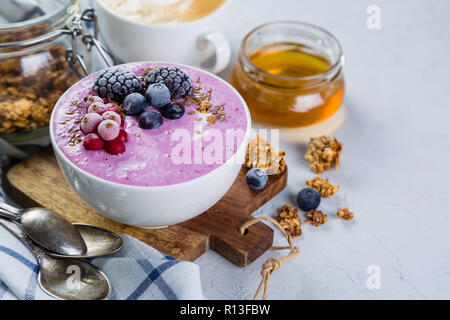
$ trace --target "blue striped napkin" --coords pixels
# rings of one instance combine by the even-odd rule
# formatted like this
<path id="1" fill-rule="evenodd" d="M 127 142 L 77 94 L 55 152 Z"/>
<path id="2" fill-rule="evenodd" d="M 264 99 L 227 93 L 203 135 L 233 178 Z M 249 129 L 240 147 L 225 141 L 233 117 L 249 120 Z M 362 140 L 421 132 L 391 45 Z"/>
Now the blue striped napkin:
<path id="1" fill-rule="evenodd" d="M 88 261 L 104 272 L 111 282 L 112 292 L 108 299 L 127 300 L 150 300 L 203 299 L 198 265 L 193 263 L 181 261 L 166 255 L 134 238 L 125 235 L 121 235 L 124 245 L 120 251 L 106 257 L 93 259 Z M 0 300 L 40 300 L 53 299 L 42 290 L 37 283 L 38 267 L 36 260 L 29 250 L 18 239 L 2 226 L 0 226 Z M 4 200 L 4 195 L 0 187 L 0 201 Z"/>

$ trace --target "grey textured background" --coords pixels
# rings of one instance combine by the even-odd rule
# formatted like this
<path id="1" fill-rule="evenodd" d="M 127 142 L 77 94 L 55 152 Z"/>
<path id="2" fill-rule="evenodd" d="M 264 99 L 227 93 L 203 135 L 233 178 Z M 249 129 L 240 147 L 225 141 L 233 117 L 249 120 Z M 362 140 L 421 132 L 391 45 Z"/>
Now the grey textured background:
<path id="1" fill-rule="evenodd" d="M 298 259 L 284 266 L 272 276 L 268 298 L 281 299 L 417 299 L 450 298 L 450 222 L 448 204 L 450 197 L 448 166 L 450 159 L 450 109 L 449 100 L 450 1 L 442 0 L 401 1 L 327 0 L 314 1 L 296 0 L 234 0 L 234 16 L 227 34 L 232 43 L 235 56 L 245 34 L 252 28 L 267 21 L 292 19 L 313 23 L 326 28 L 338 37 L 344 49 L 347 88 L 345 100 L 348 109 L 345 123 L 335 134 L 344 144 L 341 169 L 324 174 L 342 187 L 335 197 L 323 201 L 322 209 L 329 214 L 329 222 L 318 229 L 306 224 L 302 229 L 304 234 L 294 242 L 302 249 Z M 260 266 L 273 252 L 267 253 L 247 269 L 236 267 L 217 254 L 209 252 L 195 262 L 201 267 L 203 289 L 208 298 L 246 299 L 252 297 L 260 280 Z M 286 201 L 292 203 L 294 194 L 304 186 L 303 181 L 314 176 L 303 158 L 305 146 L 283 142 L 282 146 L 287 152 L 287 163 L 290 170 L 288 188 L 255 214 L 272 216 Z M 367 7 L 373 4 L 381 8 L 382 30 L 370 30 L 366 29 Z M 366 286 L 368 265 L 379 265 L 381 272 L 381 290 L 369 290 Z M 337 220 L 334 214 L 341 206 L 348 206 L 357 216 L 352 222 Z M 275 244 L 285 244 L 281 234 L 277 232 Z M 222 75 L 227 78 L 231 69 Z"/>
<path id="2" fill-rule="evenodd" d="M 398 0 L 394 1 L 338 0 L 233 0 L 233 17 L 227 32 L 233 47 L 233 64 L 242 39 L 247 32 L 261 23 L 276 20 L 298 20 L 318 24 L 336 35 L 344 48 L 345 62 L 347 119 L 344 124 L 335 134 L 344 144 L 341 169 L 323 174 L 341 186 L 341 191 L 331 199 L 324 200 L 321 209 L 330 216 L 327 224 L 317 229 L 305 224 L 302 236 L 294 241 L 302 250 L 296 261 L 288 263 L 273 275 L 270 285 L 269 298 L 278 299 L 450 299 L 450 222 L 448 206 L 450 195 L 448 167 L 450 160 L 449 92 L 450 0 Z M 207 297 L 213 299 L 250 299 L 259 284 L 261 264 L 272 255 L 279 256 L 284 253 L 267 253 L 248 268 L 239 268 L 213 252 L 208 252 L 196 261 L 201 269 L 203 290 Z M 282 142 L 282 148 L 288 152 L 289 185 L 283 192 L 254 214 L 271 216 L 286 202 L 292 203 L 296 192 L 314 175 L 303 158 L 305 145 Z M 369 30 L 366 26 L 367 15 L 366 10 L 369 5 L 378 5 L 381 10 L 381 30 Z M 373 291 L 367 288 L 367 267 L 375 264 L 381 269 L 381 288 Z M 355 220 L 348 222 L 335 219 L 335 211 L 347 205 L 356 215 Z M 276 231 L 275 244 L 285 245 L 281 233 Z M 221 75 L 227 79 L 231 73 L 231 66 Z"/>

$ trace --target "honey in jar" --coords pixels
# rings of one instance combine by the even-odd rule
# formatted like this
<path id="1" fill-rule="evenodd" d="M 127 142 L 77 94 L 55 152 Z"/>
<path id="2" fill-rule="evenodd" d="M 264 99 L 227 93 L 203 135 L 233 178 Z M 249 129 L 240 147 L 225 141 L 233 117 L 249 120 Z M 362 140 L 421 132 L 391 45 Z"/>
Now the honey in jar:
<path id="1" fill-rule="evenodd" d="M 326 31 L 311 25 L 294 22 L 277 22 L 264 25 L 250 32 L 244 40 L 239 55 L 239 61 L 233 72 L 232 83 L 246 100 L 253 118 L 261 122 L 279 127 L 294 128 L 310 126 L 321 122 L 329 118 L 336 113 L 342 103 L 344 92 L 344 81 L 342 73 L 342 53 L 338 41 Z"/>

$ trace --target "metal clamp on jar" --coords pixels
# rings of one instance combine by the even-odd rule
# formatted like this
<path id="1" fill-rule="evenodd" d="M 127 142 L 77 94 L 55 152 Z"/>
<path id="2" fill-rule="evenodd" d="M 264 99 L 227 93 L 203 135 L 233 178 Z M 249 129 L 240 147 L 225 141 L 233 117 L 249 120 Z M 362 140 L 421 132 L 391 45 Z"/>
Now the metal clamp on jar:
<path id="1" fill-rule="evenodd" d="M 25 152 L 29 146 L 43 146 L 49 144 L 48 125 L 53 107 L 61 95 L 80 78 L 90 73 L 93 47 L 108 66 L 114 65 L 113 59 L 106 48 L 98 41 L 98 29 L 95 9 L 88 9 L 80 14 L 79 0 L 55 0 L 39 1 L 39 5 L 28 1 L 10 1 L 2 5 L 0 16 L 0 153 L 20 158 L 27 156 Z M 20 151 L 16 146 L 23 146 Z"/>

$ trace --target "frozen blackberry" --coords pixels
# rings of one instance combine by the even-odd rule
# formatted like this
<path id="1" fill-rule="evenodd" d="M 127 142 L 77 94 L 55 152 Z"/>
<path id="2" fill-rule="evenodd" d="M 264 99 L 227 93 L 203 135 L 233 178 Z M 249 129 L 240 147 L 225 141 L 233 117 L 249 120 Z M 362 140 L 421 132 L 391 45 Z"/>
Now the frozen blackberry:
<path id="1" fill-rule="evenodd" d="M 117 69 L 115 70 L 106 70 L 96 78 L 93 88 L 94 92 L 103 98 L 108 98 L 114 100 L 118 102 L 122 102 L 125 97 L 129 94 L 136 92 L 141 93 L 143 92 L 143 87 L 137 76 L 130 71 L 125 69 Z"/>
<path id="2" fill-rule="evenodd" d="M 145 79 L 146 85 L 150 85 L 155 83 L 159 83 L 164 85 L 169 89 L 171 94 L 171 98 L 177 99 L 186 95 L 192 95 L 193 89 L 192 80 L 186 72 L 180 68 L 175 66 L 161 66 L 154 69 L 149 72 Z"/>

